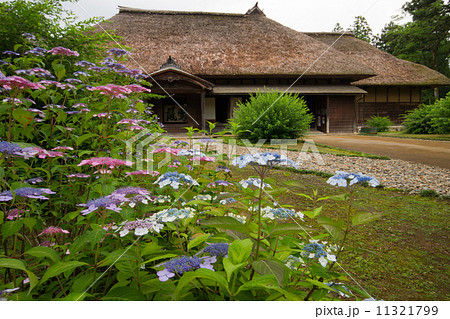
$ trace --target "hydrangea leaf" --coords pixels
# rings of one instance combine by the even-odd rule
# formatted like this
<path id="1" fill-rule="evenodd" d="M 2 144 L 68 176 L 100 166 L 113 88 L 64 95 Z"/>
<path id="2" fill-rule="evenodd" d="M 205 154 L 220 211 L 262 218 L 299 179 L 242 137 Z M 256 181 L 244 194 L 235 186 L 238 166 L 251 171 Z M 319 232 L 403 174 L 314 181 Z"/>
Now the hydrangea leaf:
<path id="1" fill-rule="evenodd" d="M 40 281 L 40 284 L 42 284 L 49 279 L 67 271 L 73 270 L 76 268 L 87 265 L 86 263 L 77 261 L 71 261 L 67 262 L 58 262 L 51 266 L 46 272 Z"/>
<path id="2" fill-rule="evenodd" d="M 381 213 L 365 212 L 360 212 L 356 214 L 355 214 L 352 219 L 352 225 L 354 226 L 367 223 L 377 219 L 381 218 Z"/>
<path id="3" fill-rule="evenodd" d="M 202 221 L 202 225 L 212 227 L 218 228 L 227 229 L 238 231 L 245 234 L 248 234 L 248 231 L 246 227 L 234 218 L 226 216 L 220 216 L 218 217 L 210 218 L 210 219 Z"/>
<path id="4" fill-rule="evenodd" d="M 286 266 L 282 263 L 278 261 L 274 260 L 257 260 L 252 262 L 252 266 L 255 271 L 259 274 L 262 275 L 271 274 L 275 276 L 280 287 L 283 287 L 283 283 L 285 275 L 285 272 Z"/>
<path id="5" fill-rule="evenodd" d="M 201 244 L 207 240 L 210 236 L 210 234 L 204 234 L 195 238 L 188 243 L 187 248 L 189 250 Z"/>
<path id="6" fill-rule="evenodd" d="M 34 247 L 25 252 L 25 254 L 30 255 L 36 257 L 45 257 L 50 259 L 54 262 L 56 262 L 60 261 L 60 257 L 56 251 L 49 247 Z"/>
<path id="7" fill-rule="evenodd" d="M 243 240 L 236 240 L 229 246 L 228 255 L 229 258 L 232 263 L 236 265 L 242 263 L 248 259 L 252 251 L 253 246 L 253 242 L 249 239 L 245 239 Z"/>
<path id="8" fill-rule="evenodd" d="M 178 298 L 183 290 L 186 286 L 194 281 L 194 279 L 201 279 L 203 278 L 212 280 L 218 284 L 221 288 L 225 289 L 229 292 L 228 284 L 224 277 L 218 273 L 209 269 L 201 268 L 193 272 L 188 272 L 183 275 L 180 280 L 174 292 L 174 299 Z"/>
<path id="9" fill-rule="evenodd" d="M 241 269 L 247 265 L 248 263 L 249 262 L 245 262 L 238 264 L 234 264 L 228 259 L 230 258 L 224 258 L 223 261 L 224 268 L 227 274 L 227 278 L 228 282 L 230 282 L 232 274 L 237 271 Z"/>
<path id="10" fill-rule="evenodd" d="M 145 297 L 138 289 L 126 286 L 127 287 L 122 287 L 114 288 L 107 293 L 102 299 L 102 300 L 113 301 L 145 301 L 146 299 Z"/>
<path id="11" fill-rule="evenodd" d="M 20 220 L 15 220 L 17 221 L 9 221 L 5 222 L 2 226 L 2 241 L 3 243 L 5 239 L 15 234 L 22 228 L 23 224 L 24 223 Z"/>

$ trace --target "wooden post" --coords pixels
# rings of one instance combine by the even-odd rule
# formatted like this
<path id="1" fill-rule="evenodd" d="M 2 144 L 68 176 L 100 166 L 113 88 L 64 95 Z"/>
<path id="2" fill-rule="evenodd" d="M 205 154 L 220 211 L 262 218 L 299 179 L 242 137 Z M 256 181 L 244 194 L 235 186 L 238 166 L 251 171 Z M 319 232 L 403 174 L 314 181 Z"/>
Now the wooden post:
<path id="1" fill-rule="evenodd" d="M 205 130 L 206 129 L 205 116 L 205 90 L 203 90 L 201 94 L 201 101 L 200 105 L 201 109 L 201 130 Z"/>

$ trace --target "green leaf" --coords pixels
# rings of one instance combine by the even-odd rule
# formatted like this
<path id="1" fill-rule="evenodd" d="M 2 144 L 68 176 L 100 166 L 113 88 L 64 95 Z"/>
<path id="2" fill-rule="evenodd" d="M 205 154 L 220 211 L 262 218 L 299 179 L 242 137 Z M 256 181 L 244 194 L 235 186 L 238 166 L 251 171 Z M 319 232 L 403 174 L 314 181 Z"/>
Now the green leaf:
<path id="1" fill-rule="evenodd" d="M 250 281 L 249 281 L 244 284 L 239 288 L 238 293 L 241 291 L 245 290 L 262 289 L 274 289 L 276 290 L 280 288 L 278 284 L 278 282 L 275 276 L 270 274 L 266 275 L 254 278 Z"/>
<path id="2" fill-rule="evenodd" d="M 333 291 L 334 289 L 327 285 L 322 282 L 321 282 L 317 280 L 307 278 L 306 281 L 320 288 L 328 290 Z"/>
<path id="3" fill-rule="evenodd" d="M 382 217 L 381 213 L 363 212 L 359 212 L 354 215 L 352 219 L 352 225 L 356 226 L 357 225 L 364 224 L 378 219 Z"/>
<path id="4" fill-rule="evenodd" d="M 248 231 L 246 227 L 234 218 L 227 216 L 217 216 L 219 217 L 215 217 L 202 221 L 202 225 L 212 227 L 224 229 L 228 229 L 238 231 L 248 235 Z"/>
<path id="5" fill-rule="evenodd" d="M 297 224 L 293 224 L 289 223 L 290 224 L 280 224 L 273 227 L 270 233 L 271 236 L 281 236 L 289 234 L 293 234 L 306 233 L 304 232 L 315 230 L 306 226 L 302 226 Z"/>
<path id="6" fill-rule="evenodd" d="M 246 266 L 248 263 L 249 262 L 244 262 L 236 265 L 231 262 L 228 258 L 224 258 L 223 261 L 224 268 L 226 272 L 227 276 L 227 281 L 229 282 L 231 279 L 231 277 L 234 272 L 239 270 Z"/>
<path id="7" fill-rule="evenodd" d="M 87 241 L 87 237 L 86 236 L 82 236 L 78 238 L 69 246 L 69 251 L 71 255 L 75 255 L 78 252 L 86 245 Z"/>
<path id="8" fill-rule="evenodd" d="M 225 289 L 229 292 L 227 280 L 218 273 L 209 269 L 201 268 L 193 272 L 188 272 L 183 275 L 180 280 L 174 292 L 174 299 L 179 296 L 183 288 L 194 280 L 203 278 L 212 280 L 216 282 L 221 288 Z"/>
<path id="9" fill-rule="evenodd" d="M 210 236 L 210 234 L 204 234 L 195 238 L 188 243 L 187 249 L 189 250 L 201 244 L 207 240 Z"/>
<path id="10" fill-rule="evenodd" d="M 69 271 L 79 267 L 87 265 L 86 263 L 77 261 L 71 261 L 67 262 L 58 262 L 51 266 L 46 272 L 40 281 L 40 285 L 46 281 L 51 278 L 56 276 L 67 271 Z"/>
<path id="11" fill-rule="evenodd" d="M 87 232 L 87 240 L 89 240 L 91 245 L 91 248 L 95 246 L 95 244 L 96 244 L 104 238 L 107 232 L 107 231 L 102 228 L 98 228 Z"/>
<path id="12" fill-rule="evenodd" d="M 282 263 L 276 260 L 257 260 L 253 262 L 252 261 L 252 266 L 255 271 L 259 274 L 262 275 L 271 274 L 275 276 L 277 280 L 279 286 L 281 287 L 283 286 L 283 282 L 285 275 L 285 268 L 286 266 Z"/>
<path id="13" fill-rule="evenodd" d="M 32 231 L 34 227 L 37 223 L 37 219 L 33 218 L 21 218 L 22 222 L 23 220 L 24 225 L 28 227 L 30 231 Z"/>
<path id="14" fill-rule="evenodd" d="M 5 222 L 2 226 L 2 241 L 4 242 L 5 239 L 15 234 L 22 228 L 23 224 L 24 223 L 20 220 L 15 220 L 17 221 L 9 221 Z"/>
<path id="15" fill-rule="evenodd" d="M 31 123 L 36 114 L 25 110 L 26 109 L 17 109 L 13 110 L 13 116 L 15 120 L 24 126 L 24 128 Z"/>
<path id="16" fill-rule="evenodd" d="M 39 246 L 41 247 L 33 247 L 24 253 L 35 257 L 45 257 L 50 259 L 54 262 L 56 262 L 60 261 L 60 257 L 57 252 L 52 249 L 48 247 Z"/>
<path id="17" fill-rule="evenodd" d="M 116 301 L 145 301 L 146 299 L 145 297 L 138 289 L 126 286 L 127 287 L 122 287 L 114 288 L 107 293 L 102 299 L 103 300 Z"/>
<path id="18" fill-rule="evenodd" d="M 343 234 L 342 230 L 334 226 L 330 225 L 329 225 L 323 224 L 325 225 L 322 225 L 328 232 L 333 238 L 336 242 L 340 242 L 342 238 Z"/>
<path id="19" fill-rule="evenodd" d="M 76 142 L 77 146 L 81 145 L 83 142 L 90 138 L 97 137 L 97 134 L 89 133 L 87 134 L 85 134 L 77 138 Z"/>
<path id="20" fill-rule="evenodd" d="M 0 258 L 0 269 L 1 267 L 6 268 L 10 268 L 22 270 L 26 271 L 26 265 L 24 261 L 18 259 L 6 258 Z"/>
<path id="21" fill-rule="evenodd" d="M 249 239 L 245 239 L 243 240 L 236 240 L 229 246 L 228 255 L 229 260 L 234 264 L 237 265 L 242 263 L 248 259 L 252 251 L 253 245 L 252 241 Z"/>

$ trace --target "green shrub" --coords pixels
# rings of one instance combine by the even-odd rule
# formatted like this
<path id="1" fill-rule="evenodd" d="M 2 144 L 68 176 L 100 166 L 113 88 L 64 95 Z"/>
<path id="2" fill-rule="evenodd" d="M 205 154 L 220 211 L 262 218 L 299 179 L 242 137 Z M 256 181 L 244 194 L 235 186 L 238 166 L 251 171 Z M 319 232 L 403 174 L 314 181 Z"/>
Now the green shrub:
<path id="1" fill-rule="evenodd" d="M 422 105 L 408 113 L 405 117 L 403 124 L 405 127 L 407 133 L 414 134 L 450 134 L 450 92 L 445 98 L 441 99 L 430 105 Z"/>
<path id="2" fill-rule="evenodd" d="M 229 121 L 232 126 L 238 126 L 238 137 L 248 139 L 253 142 L 257 142 L 260 139 L 296 139 L 303 135 L 308 130 L 313 119 L 313 115 L 309 113 L 309 111 L 304 100 L 297 95 L 283 94 L 279 92 L 270 92 L 266 93 L 258 92 L 251 96 L 247 102 L 238 104 L 238 108 L 234 112 L 233 118 Z"/>
<path id="3" fill-rule="evenodd" d="M 376 127 L 378 132 L 384 132 L 388 131 L 389 127 L 392 126 L 393 126 L 393 122 L 387 116 L 385 117 L 377 116 L 373 116 L 368 120 L 366 121 L 366 125 L 369 127 Z"/>
<path id="4" fill-rule="evenodd" d="M 420 191 L 419 196 L 424 197 L 429 197 L 433 198 L 435 197 L 439 197 L 439 195 L 436 191 L 429 189 L 424 190 Z"/>

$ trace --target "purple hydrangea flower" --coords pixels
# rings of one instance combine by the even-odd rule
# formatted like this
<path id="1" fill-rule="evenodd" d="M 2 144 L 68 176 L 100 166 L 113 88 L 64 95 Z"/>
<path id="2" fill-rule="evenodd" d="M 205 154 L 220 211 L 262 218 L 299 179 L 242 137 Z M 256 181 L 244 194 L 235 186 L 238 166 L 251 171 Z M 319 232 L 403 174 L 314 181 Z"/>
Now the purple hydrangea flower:
<path id="1" fill-rule="evenodd" d="M 113 48 L 108 51 L 109 52 L 111 56 L 112 55 L 119 57 L 126 55 L 131 55 L 131 52 L 128 51 L 123 49 L 115 48 Z"/>
<path id="2" fill-rule="evenodd" d="M 195 256 L 188 257 L 186 256 L 176 258 L 172 259 L 161 265 L 165 265 L 165 269 L 157 272 L 160 281 L 164 282 L 171 278 L 175 276 L 175 274 L 181 275 L 189 271 L 194 270 L 201 268 L 206 268 L 214 271 L 212 264 L 217 261 L 216 257 L 202 257 L 202 258 Z"/>
<path id="3" fill-rule="evenodd" d="M 150 231 L 159 233 L 162 228 L 163 228 L 163 224 L 158 223 L 154 218 L 149 218 L 142 220 L 138 219 L 133 221 L 126 221 L 121 224 L 118 230 L 120 230 L 120 238 L 126 236 L 130 231 L 134 230 L 134 234 L 137 236 L 142 236 L 149 233 Z"/>
<path id="4" fill-rule="evenodd" d="M 118 206 L 124 202 L 127 202 L 128 200 L 124 195 L 116 194 L 114 195 L 110 195 L 95 199 L 93 199 L 89 200 L 86 204 L 79 204 L 76 206 L 84 207 L 88 207 L 80 212 L 82 213 L 80 214 L 86 215 L 102 207 L 116 212 L 120 212 L 122 208 L 118 207 Z"/>
<path id="5" fill-rule="evenodd" d="M 11 155 L 22 155 L 22 148 L 16 143 L 9 142 L 5 141 L 0 141 L 0 153 Z"/>
<path id="6" fill-rule="evenodd" d="M 24 33 L 21 35 L 29 41 L 37 40 L 36 39 L 36 38 L 33 34 L 25 32 L 26 33 Z"/>
<path id="7" fill-rule="evenodd" d="M 218 256 L 227 257 L 227 256 L 229 245 L 228 243 L 223 242 L 221 243 L 206 243 L 209 245 L 203 249 L 202 252 L 208 253 L 212 256 Z"/>
<path id="8" fill-rule="evenodd" d="M 233 184 L 229 182 L 224 180 L 217 180 L 214 182 L 212 182 L 207 185 L 207 187 L 211 187 L 220 186 L 229 186 Z"/>
<path id="9" fill-rule="evenodd" d="M 4 51 L 1 53 L 7 55 L 13 56 L 12 55 L 16 56 L 20 56 L 20 54 L 16 52 L 8 50 Z"/>
<path id="10" fill-rule="evenodd" d="M 31 198 L 38 199 L 48 200 L 49 198 L 42 195 L 45 194 L 55 194 L 55 192 L 53 192 L 49 189 L 45 188 L 39 188 L 24 187 L 14 190 L 14 192 L 15 196 Z M 8 190 L 9 191 L 4 191 L 0 193 L 0 201 L 8 201 L 13 199 L 14 197 L 12 192 Z"/>
<path id="11" fill-rule="evenodd" d="M 226 167 L 228 166 L 219 165 L 216 169 L 215 171 L 218 172 L 223 171 L 225 173 L 229 173 L 231 172 L 230 168 Z"/>
<path id="12" fill-rule="evenodd" d="M 81 61 L 79 61 L 75 63 L 75 66 L 88 67 L 96 67 L 96 65 L 94 63 L 83 60 Z"/>
<path id="13" fill-rule="evenodd" d="M 89 74 L 87 72 L 81 71 L 77 71 L 72 74 L 75 76 L 84 76 L 89 77 Z"/>

